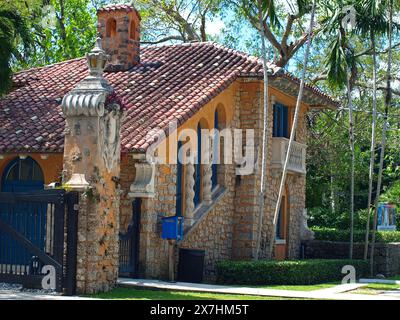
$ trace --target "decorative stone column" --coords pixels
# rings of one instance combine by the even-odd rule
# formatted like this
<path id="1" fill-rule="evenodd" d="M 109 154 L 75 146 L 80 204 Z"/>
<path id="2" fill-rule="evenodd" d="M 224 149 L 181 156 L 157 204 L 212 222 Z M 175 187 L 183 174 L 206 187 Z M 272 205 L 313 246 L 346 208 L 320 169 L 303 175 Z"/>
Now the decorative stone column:
<path id="1" fill-rule="evenodd" d="M 122 111 L 121 104 L 106 79 L 102 76 L 108 57 L 102 49 L 100 39 L 98 39 L 95 48 L 86 56 L 90 74 L 72 90 L 63 97 L 62 110 L 66 120 L 66 127 L 64 147 L 64 179 L 68 180 L 65 184 L 72 189 L 80 192 L 79 216 L 78 221 L 77 290 L 80 293 L 91 293 L 111 290 L 116 284 L 118 273 L 118 263 L 119 205 L 120 191 L 119 187 L 120 161 L 120 129 L 122 118 Z"/>
<path id="2" fill-rule="evenodd" d="M 185 200 L 185 213 L 184 222 L 186 226 L 192 226 L 194 222 L 194 198 L 195 194 L 194 190 L 195 180 L 194 176 L 195 170 L 193 161 L 188 161 L 188 162 L 185 167 L 185 193 L 186 191 Z"/>

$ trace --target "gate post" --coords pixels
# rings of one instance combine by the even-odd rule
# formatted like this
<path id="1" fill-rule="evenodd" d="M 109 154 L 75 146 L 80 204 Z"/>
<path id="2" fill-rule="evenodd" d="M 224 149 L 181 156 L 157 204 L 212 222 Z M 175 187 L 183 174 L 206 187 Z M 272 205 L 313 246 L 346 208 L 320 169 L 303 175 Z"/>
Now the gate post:
<path id="1" fill-rule="evenodd" d="M 111 290 L 116 284 L 118 272 L 119 199 L 120 195 L 119 177 L 120 173 L 120 129 L 123 113 L 122 106 L 113 89 L 102 75 L 108 57 L 101 47 L 101 40 L 98 39 L 95 47 L 86 57 L 90 74 L 71 91 L 64 96 L 62 103 L 62 110 L 66 120 L 66 125 L 64 147 L 64 168 L 63 181 L 68 188 L 79 192 L 78 232 L 77 247 L 76 288 L 78 293 L 93 293 Z"/>

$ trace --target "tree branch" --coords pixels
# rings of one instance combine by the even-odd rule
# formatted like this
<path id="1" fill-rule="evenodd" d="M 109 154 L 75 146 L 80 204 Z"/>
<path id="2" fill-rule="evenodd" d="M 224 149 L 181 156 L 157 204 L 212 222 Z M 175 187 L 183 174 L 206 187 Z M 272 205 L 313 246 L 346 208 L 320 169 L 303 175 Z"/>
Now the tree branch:
<path id="1" fill-rule="evenodd" d="M 165 37 L 155 41 L 142 41 L 139 43 L 144 44 L 157 44 L 173 40 L 181 41 L 185 41 L 185 39 L 181 36 L 169 36 Z"/>

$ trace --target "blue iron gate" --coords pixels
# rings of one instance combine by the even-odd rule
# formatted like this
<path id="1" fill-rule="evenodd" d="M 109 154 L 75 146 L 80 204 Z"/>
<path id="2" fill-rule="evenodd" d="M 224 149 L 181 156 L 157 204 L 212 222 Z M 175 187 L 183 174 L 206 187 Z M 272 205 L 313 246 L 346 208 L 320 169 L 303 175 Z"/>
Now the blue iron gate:
<path id="1" fill-rule="evenodd" d="M 75 288 L 77 233 L 77 211 L 78 195 L 73 192 L 68 193 L 64 190 L 43 190 L 28 192 L 0 192 L 0 282 L 20 283 L 27 287 L 40 287 L 43 276 L 42 271 L 42 265 L 53 265 L 56 271 L 56 290 L 62 292 L 64 288 L 67 294 L 75 294 Z"/>

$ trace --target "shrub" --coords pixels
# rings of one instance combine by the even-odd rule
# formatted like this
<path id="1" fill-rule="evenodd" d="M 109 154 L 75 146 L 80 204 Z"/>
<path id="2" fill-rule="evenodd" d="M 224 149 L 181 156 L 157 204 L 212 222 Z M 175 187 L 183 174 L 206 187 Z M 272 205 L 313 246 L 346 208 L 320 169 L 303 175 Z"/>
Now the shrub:
<path id="1" fill-rule="evenodd" d="M 361 260 L 313 259 L 307 260 L 299 260 L 277 261 L 266 260 L 254 261 L 222 261 L 217 264 L 217 282 L 224 284 L 251 285 L 267 285 L 271 284 L 280 285 L 305 285 L 323 283 L 328 282 L 339 281 L 345 276 L 341 272 L 343 266 L 348 265 L 353 265 L 356 269 L 356 276 L 360 277 L 367 274 L 368 266 L 368 262 Z"/>
<path id="2" fill-rule="evenodd" d="M 309 227 L 317 227 L 330 226 L 331 228 L 344 229 L 348 228 L 350 224 L 350 215 L 348 211 L 337 213 L 332 213 L 332 211 L 328 209 L 320 207 L 316 207 L 312 208 L 309 208 L 307 213 L 309 217 L 308 222 Z M 368 210 L 364 209 L 360 209 L 354 213 L 354 229 L 359 229 L 361 230 L 365 228 L 368 214 Z M 370 220 L 371 227 L 373 223 L 373 216 L 371 213 Z"/>
<path id="3" fill-rule="evenodd" d="M 314 231 L 316 240 L 333 241 L 345 242 L 349 242 L 350 236 L 350 230 L 342 230 L 331 228 L 313 227 L 312 230 Z M 381 243 L 400 242 L 400 231 L 376 231 L 376 242 Z M 354 230 L 354 242 L 364 242 L 365 238 L 365 230 Z M 370 232 L 370 241 L 372 237 L 372 232 Z"/>

